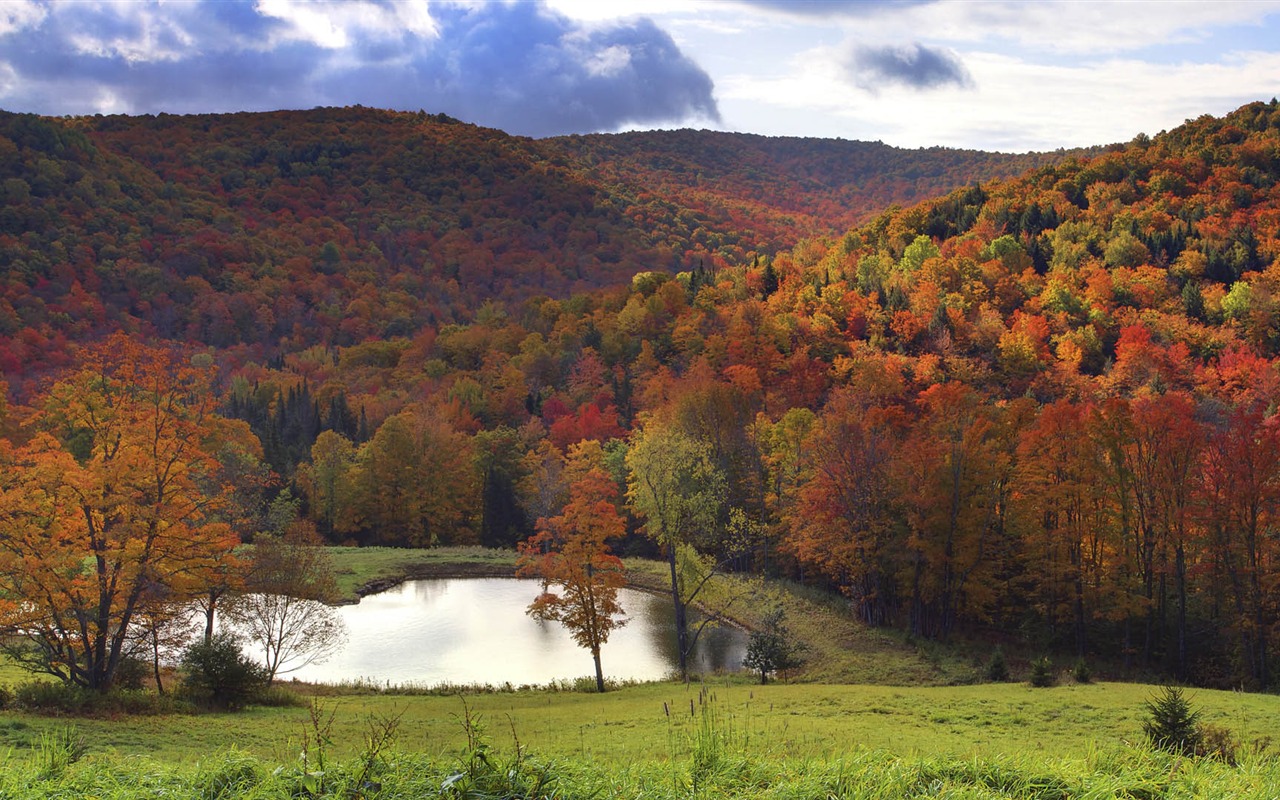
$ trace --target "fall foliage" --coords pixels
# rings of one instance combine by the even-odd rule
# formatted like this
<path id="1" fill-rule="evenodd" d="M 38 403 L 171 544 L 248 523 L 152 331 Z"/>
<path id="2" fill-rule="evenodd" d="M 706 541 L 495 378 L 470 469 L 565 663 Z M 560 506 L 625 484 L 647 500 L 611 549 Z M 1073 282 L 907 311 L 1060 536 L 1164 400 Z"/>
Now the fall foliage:
<path id="1" fill-rule="evenodd" d="M 0 127 L 0 166 L 7 200 L 0 223 L 0 364 L 10 381 L 2 448 L 6 542 L 78 538 L 80 495 L 111 526 L 142 518 L 100 486 L 138 456 L 109 451 L 93 427 L 125 367 L 111 366 L 107 384 L 76 366 L 72 342 L 112 338 L 111 351 L 159 353 L 137 342 L 200 343 L 218 382 L 174 405 L 206 428 L 183 479 L 206 493 L 157 519 L 223 542 L 286 488 L 327 540 L 362 544 L 513 543 L 587 525 L 591 499 L 625 491 L 617 551 L 667 558 L 677 620 L 697 585 L 684 566 L 702 563 L 800 579 L 844 592 L 863 621 L 935 639 L 998 635 L 1210 685 L 1274 686 L 1274 642 L 1280 626 L 1280 545 L 1272 531 L 1280 504 L 1276 409 L 1280 401 L 1280 106 L 1269 101 L 1097 151 L 1036 156 L 1017 179 L 989 180 L 999 160 L 931 152 L 949 193 L 913 205 L 889 167 L 907 154 L 843 145 L 675 132 L 532 142 L 430 116 L 335 108 L 290 114 L 53 120 L 7 115 Z M 588 484 L 564 459 L 596 440 L 600 451 Z M 10 587 L 6 614 L 19 614 L 34 586 Z M 212 551 L 199 557 L 207 575 L 228 573 Z M 212 475 L 235 476 L 233 498 Z"/>

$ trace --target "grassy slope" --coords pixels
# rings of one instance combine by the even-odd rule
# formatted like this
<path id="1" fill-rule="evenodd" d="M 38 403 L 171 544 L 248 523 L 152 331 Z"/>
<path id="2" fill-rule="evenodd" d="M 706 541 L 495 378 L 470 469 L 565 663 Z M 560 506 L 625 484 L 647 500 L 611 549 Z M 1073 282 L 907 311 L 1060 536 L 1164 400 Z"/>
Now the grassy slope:
<path id="1" fill-rule="evenodd" d="M 497 745 L 510 749 L 513 739 L 546 758 L 582 757 L 605 766 L 662 761 L 680 752 L 699 721 L 698 705 L 711 696 L 724 727 L 772 757 L 800 758 L 836 756 L 869 749 L 904 756 L 1010 757 L 1030 753 L 1053 759 L 1082 759 L 1096 751 L 1141 741 L 1142 704 L 1151 694 L 1151 687 L 1135 684 L 1098 684 L 1037 689 L 1018 684 L 918 688 L 805 684 L 754 686 L 722 682 L 704 685 L 656 684 L 624 688 L 608 694 L 523 692 L 471 695 L 465 703 L 485 720 Z M 309 723 L 307 709 L 255 709 L 239 714 L 74 720 L 95 753 L 147 754 L 167 762 L 193 764 L 231 747 L 265 758 L 286 762 L 294 757 Z M 399 747 L 433 756 L 454 753 L 465 743 L 460 721 L 465 702 L 459 697 L 370 695 L 322 698 L 322 708 L 334 714 L 335 752 L 346 757 L 358 750 L 370 716 L 400 716 Z M 1209 691 L 1194 692 L 1192 703 L 1203 710 L 1206 721 L 1230 728 L 1247 744 L 1274 733 L 1280 697 Z M 66 725 L 68 721 L 20 714 L 0 714 L 0 747 L 30 748 L 42 733 Z"/>

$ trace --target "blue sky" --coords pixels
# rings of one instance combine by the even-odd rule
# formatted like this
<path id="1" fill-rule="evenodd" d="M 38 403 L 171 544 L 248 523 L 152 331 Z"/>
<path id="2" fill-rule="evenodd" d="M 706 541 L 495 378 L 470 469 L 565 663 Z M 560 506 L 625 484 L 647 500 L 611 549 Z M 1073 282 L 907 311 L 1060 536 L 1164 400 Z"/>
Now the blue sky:
<path id="1" fill-rule="evenodd" d="M 942 146 L 1021 151 L 1127 141 L 1140 132 L 1155 133 L 1205 113 L 1218 115 L 1251 101 L 1280 95 L 1280 0 L 1185 2 L 1107 0 L 1023 2 L 896 0 L 537 0 L 474 2 L 248 0 L 135 0 L 59 2 L 0 0 L 0 109 L 51 114 L 220 112 L 355 104 L 436 112 L 530 136 L 653 128 L 696 127 L 766 134 L 876 140 L 907 147 Z"/>

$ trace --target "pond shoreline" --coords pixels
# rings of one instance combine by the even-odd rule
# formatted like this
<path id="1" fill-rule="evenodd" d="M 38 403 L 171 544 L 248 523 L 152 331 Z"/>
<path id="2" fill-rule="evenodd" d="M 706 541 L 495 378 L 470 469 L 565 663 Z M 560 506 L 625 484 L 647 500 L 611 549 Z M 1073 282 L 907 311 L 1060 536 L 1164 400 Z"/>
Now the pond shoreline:
<path id="1" fill-rule="evenodd" d="M 408 581 L 436 579 L 495 578 L 518 578 L 515 564 L 459 561 L 448 563 L 428 563 L 404 564 L 398 574 L 376 578 L 366 582 L 355 589 L 356 599 L 344 599 L 339 605 L 357 604 L 364 597 L 388 591 Z M 628 570 L 626 588 L 670 598 L 670 587 L 654 576 L 640 570 Z M 728 615 L 720 614 L 719 623 L 748 633 L 754 630 L 741 620 Z M 690 606 L 707 616 L 716 616 L 700 603 L 695 603 Z"/>

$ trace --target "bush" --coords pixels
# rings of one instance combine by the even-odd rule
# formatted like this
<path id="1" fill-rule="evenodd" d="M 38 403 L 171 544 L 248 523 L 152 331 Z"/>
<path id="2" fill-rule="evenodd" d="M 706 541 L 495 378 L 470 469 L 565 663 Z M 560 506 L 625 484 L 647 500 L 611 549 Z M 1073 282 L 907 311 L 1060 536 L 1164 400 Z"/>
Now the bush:
<path id="1" fill-rule="evenodd" d="M 26 710 L 48 713 L 52 712 L 74 714 L 82 713 L 89 705 L 91 700 L 89 691 L 73 684 L 44 680 L 31 680 L 18 685 L 14 692 L 15 705 Z"/>
<path id="2" fill-rule="evenodd" d="M 1197 755 L 1216 759 L 1232 766 L 1237 766 L 1237 755 L 1240 748 L 1240 743 L 1231 730 L 1225 727 L 1211 724 L 1200 724 L 1197 730 L 1199 741 L 1196 750 Z"/>
<path id="3" fill-rule="evenodd" d="M 1194 755 L 1201 746 L 1202 732 L 1199 724 L 1199 710 L 1194 710 L 1180 687 L 1164 686 L 1159 695 L 1143 703 L 1149 717 L 1142 724 L 1144 733 L 1154 747 L 1174 753 L 1185 755 Z"/>
<path id="4" fill-rule="evenodd" d="M 1091 682 L 1092 678 L 1092 674 L 1090 669 L 1084 659 L 1078 659 L 1073 670 L 1073 676 L 1075 681 L 1080 684 L 1087 684 Z"/>
<path id="5" fill-rule="evenodd" d="M 242 653 L 238 640 L 229 634 L 219 633 L 207 642 L 201 640 L 189 646 L 182 655 L 181 665 L 184 681 L 184 691 L 191 700 L 207 707 L 228 710 L 240 709 L 253 699 L 268 685 L 267 671 Z"/>
<path id="6" fill-rule="evenodd" d="M 1044 688 L 1051 687 L 1056 684 L 1056 678 L 1051 660 L 1047 656 L 1043 656 L 1032 662 L 1031 666 L 1030 683 L 1033 687 Z"/>
<path id="7" fill-rule="evenodd" d="M 13 692 L 13 705 L 29 711 L 48 714 L 85 715 L 152 715 L 173 713 L 184 710 L 174 698 L 142 690 L 115 690 L 108 692 L 99 692 L 72 684 L 45 680 L 34 680 L 18 685 Z"/>
<path id="8" fill-rule="evenodd" d="M 761 684 L 766 684 L 770 672 L 780 673 L 784 678 L 788 671 L 796 669 L 803 665 L 805 645 L 796 641 L 784 622 L 784 610 L 779 607 L 765 615 L 762 628 L 752 632 L 749 637 L 746 654 L 742 663 L 744 667 L 759 673 Z"/>
<path id="9" fill-rule="evenodd" d="M 1008 668 L 1001 648 L 997 646 L 992 654 L 991 658 L 986 667 L 986 676 L 989 681 L 994 682 L 1003 682 L 1008 680 L 1010 676 Z"/>

